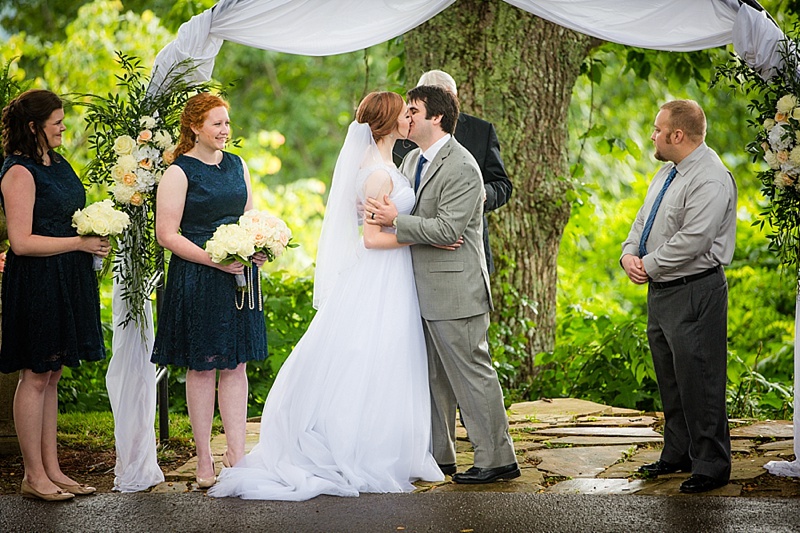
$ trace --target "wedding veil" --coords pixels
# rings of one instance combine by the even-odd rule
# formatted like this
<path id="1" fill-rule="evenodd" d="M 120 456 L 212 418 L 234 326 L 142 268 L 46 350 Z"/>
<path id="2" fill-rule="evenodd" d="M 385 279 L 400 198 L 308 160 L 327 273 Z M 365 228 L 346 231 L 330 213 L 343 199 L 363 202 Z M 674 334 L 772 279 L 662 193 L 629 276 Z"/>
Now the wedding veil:
<path id="1" fill-rule="evenodd" d="M 358 200 L 358 178 L 360 169 L 369 167 L 380 160 L 369 124 L 353 121 L 350 125 L 334 171 L 318 246 L 314 284 L 313 307 L 318 309 L 324 304 L 341 275 L 356 263 L 361 251 L 359 226 L 361 222 L 359 211 L 364 211 Z"/>

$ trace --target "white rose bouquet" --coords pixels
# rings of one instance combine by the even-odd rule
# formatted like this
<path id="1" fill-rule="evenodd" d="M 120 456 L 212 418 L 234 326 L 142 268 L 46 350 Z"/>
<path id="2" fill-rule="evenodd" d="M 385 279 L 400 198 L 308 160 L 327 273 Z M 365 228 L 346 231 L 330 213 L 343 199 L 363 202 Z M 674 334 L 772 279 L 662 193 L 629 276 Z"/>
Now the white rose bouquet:
<path id="1" fill-rule="evenodd" d="M 107 237 L 112 237 L 120 234 L 131 224 L 129 215 L 114 208 L 113 200 L 104 200 L 92 204 L 75 212 L 72 218 L 72 226 L 76 228 L 79 235 L 91 235 Z M 102 258 L 94 255 L 94 268 L 99 271 L 102 267 Z"/>
<path id="2" fill-rule="evenodd" d="M 283 220 L 264 211 L 252 209 L 246 212 L 239 218 L 239 225 L 245 228 L 254 243 L 255 251 L 263 251 L 270 262 L 281 256 L 286 248 L 292 248 L 298 245 L 291 243 L 292 233 L 290 229 Z"/>
<path id="3" fill-rule="evenodd" d="M 256 252 L 252 238 L 245 228 L 237 224 L 224 224 L 217 228 L 211 238 L 205 243 L 205 248 L 214 263 L 225 265 L 238 261 L 248 267 L 253 266 L 249 258 Z M 246 280 L 244 276 L 239 274 L 236 278 L 238 288 L 242 291 L 246 291 Z"/>

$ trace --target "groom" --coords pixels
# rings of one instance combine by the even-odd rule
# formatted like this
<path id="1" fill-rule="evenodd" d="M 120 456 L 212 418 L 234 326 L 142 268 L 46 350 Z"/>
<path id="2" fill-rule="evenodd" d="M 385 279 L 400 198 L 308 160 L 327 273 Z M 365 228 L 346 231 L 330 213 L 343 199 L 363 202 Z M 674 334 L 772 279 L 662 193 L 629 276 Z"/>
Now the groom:
<path id="1" fill-rule="evenodd" d="M 366 223 L 396 227 L 398 242 L 412 243 L 412 258 L 428 354 L 431 395 L 433 454 L 443 472 L 450 475 L 455 483 L 487 483 L 519 477 L 520 473 L 509 433 L 501 388 L 488 351 L 487 332 L 492 305 L 482 237 L 483 187 L 480 170 L 473 156 L 452 137 L 459 111 L 456 97 L 439 86 L 418 86 L 407 93 L 411 120 L 409 138 L 419 146 L 405 157 L 401 169 L 416 189 L 416 204 L 411 215 L 399 215 L 393 203 L 386 197 L 383 203 L 368 198 L 365 208 Z M 456 473 L 455 429 L 457 405 L 460 409 L 474 452 L 474 466 L 462 473 Z M 454 251 L 438 248 L 457 242 L 461 237 L 464 243 Z"/>

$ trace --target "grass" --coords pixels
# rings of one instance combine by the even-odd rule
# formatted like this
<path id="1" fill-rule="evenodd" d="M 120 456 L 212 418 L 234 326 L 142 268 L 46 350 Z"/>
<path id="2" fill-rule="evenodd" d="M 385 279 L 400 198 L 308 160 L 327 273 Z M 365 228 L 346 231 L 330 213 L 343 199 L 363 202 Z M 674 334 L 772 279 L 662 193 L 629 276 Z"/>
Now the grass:
<path id="1" fill-rule="evenodd" d="M 112 451 L 115 447 L 113 414 L 109 412 L 72 412 L 59 414 L 58 425 L 58 441 L 60 445 L 71 448 Z M 171 413 L 169 418 L 170 438 L 166 443 L 160 443 L 159 454 L 168 450 L 194 448 L 190 423 L 188 415 Z M 222 432 L 222 423 L 216 416 L 212 425 L 212 437 Z"/>

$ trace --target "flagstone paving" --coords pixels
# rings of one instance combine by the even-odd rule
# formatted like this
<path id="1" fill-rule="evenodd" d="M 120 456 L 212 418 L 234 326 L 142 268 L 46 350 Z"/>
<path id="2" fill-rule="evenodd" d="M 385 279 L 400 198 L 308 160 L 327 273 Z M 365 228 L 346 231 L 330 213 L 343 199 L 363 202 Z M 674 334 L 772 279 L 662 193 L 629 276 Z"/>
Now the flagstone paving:
<path id="1" fill-rule="evenodd" d="M 441 483 L 417 483 L 417 492 L 543 492 L 559 494 L 609 494 L 678 495 L 680 483 L 688 477 L 689 473 L 676 473 L 654 479 L 645 479 L 637 473 L 638 468 L 659 458 L 663 440 L 659 431 L 663 425 L 662 413 L 646 413 L 575 399 L 552 399 L 514 404 L 509 409 L 510 432 L 514 440 L 522 475 L 513 481 L 481 485 L 460 485 L 452 483 L 449 477 Z M 746 494 L 769 476 L 763 465 L 772 460 L 794 460 L 792 421 L 732 420 L 732 444 L 733 458 L 731 483 L 707 494 L 723 496 L 736 496 Z M 194 481 L 196 462 L 195 458 L 166 475 L 167 481 L 153 488 L 152 492 L 180 492 L 198 490 Z M 457 426 L 457 464 L 460 472 L 473 465 L 473 454 L 464 427 Z M 221 457 L 226 445 L 224 435 L 218 435 L 211 442 L 217 473 L 222 468 Z M 763 490 L 774 496 L 800 496 L 800 481 L 787 487 L 767 488 Z M 246 450 L 250 450 L 259 440 L 260 423 L 255 420 L 247 423 Z"/>

